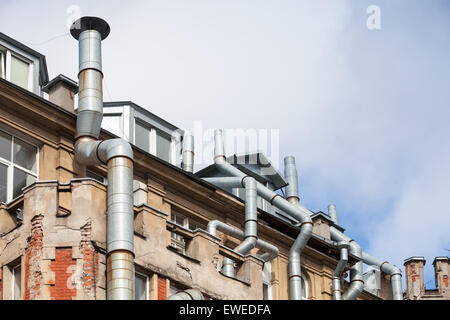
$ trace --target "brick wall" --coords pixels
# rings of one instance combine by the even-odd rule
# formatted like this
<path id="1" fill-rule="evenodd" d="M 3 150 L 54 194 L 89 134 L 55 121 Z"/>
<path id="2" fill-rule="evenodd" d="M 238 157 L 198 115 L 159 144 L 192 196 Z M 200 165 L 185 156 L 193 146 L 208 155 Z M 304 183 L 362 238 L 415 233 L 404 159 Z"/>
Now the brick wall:
<path id="1" fill-rule="evenodd" d="M 91 239 L 91 221 L 88 221 L 81 229 L 81 237 L 80 250 L 82 255 L 83 261 L 83 267 L 81 278 L 84 292 L 86 297 L 93 298 L 97 297 L 95 291 L 99 276 L 98 271 L 98 264 L 99 260 L 98 253 L 92 244 Z"/>
<path id="2" fill-rule="evenodd" d="M 50 268 L 55 274 L 55 283 L 50 288 L 50 297 L 55 300 L 71 300 L 76 294 L 76 283 L 73 283 L 75 279 L 72 276 L 76 269 L 76 260 L 72 258 L 72 248 L 55 248 L 55 260 L 50 263 Z"/>
<path id="3" fill-rule="evenodd" d="M 39 215 L 32 218 L 31 223 L 31 235 L 28 239 L 27 247 L 25 253 L 25 285 L 24 300 L 33 300 L 37 298 L 40 294 L 42 279 L 42 274 L 41 270 L 40 263 L 42 252 L 43 230 L 42 225 L 43 215 Z"/>
<path id="4" fill-rule="evenodd" d="M 166 300 L 167 298 L 167 293 L 166 278 L 160 277 L 159 275 L 158 280 L 158 300 Z"/>

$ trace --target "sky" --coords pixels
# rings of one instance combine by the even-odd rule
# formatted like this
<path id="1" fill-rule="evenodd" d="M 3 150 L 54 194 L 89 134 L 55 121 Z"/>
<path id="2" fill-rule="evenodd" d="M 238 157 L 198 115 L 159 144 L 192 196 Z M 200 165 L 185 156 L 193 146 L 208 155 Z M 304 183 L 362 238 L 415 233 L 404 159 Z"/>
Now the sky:
<path id="1" fill-rule="evenodd" d="M 448 201 L 450 190 L 450 130 L 448 125 L 450 93 L 450 2 L 443 0 L 350 1 L 324 0 L 258 0 L 84 1 L 41 1 L 1 0 L 0 5 L 0 31 L 46 55 L 50 78 L 62 73 L 76 80 L 78 56 L 77 42 L 68 35 L 68 24 L 77 14 L 103 17 L 111 25 L 111 34 L 103 43 L 103 69 L 105 76 L 105 101 L 130 100 L 181 128 L 193 131 L 195 122 L 201 121 L 204 129 L 233 129 L 278 130 L 277 147 L 258 145 L 283 172 L 283 156 L 295 155 L 299 174 L 301 203 L 313 211 L 326 211 L 330 202 L 337 206 L 339 224 L 369 253 L 403 268 L 403 260 L 412 256 L 425 256 L 425 282 L 427 288 L 434 288 L 433 258 L 437 256 L 448 256 L 450 249 L 450 215 Z M 380 29 L 369 29 L 366 22 L 373 14 L 366 11 L 371 4 L 379 7 Z"/>

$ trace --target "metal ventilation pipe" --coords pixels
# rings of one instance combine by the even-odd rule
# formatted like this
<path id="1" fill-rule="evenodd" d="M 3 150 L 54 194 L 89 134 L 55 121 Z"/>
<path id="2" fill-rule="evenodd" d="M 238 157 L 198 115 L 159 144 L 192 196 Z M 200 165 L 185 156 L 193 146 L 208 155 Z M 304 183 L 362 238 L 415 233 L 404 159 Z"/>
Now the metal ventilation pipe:
<path id="1" fill-rule="evenodd" d="M 360 295 L 364 288 L 363 271 L 363 262 L 359 261 L 354 265 L 350 269 L 350 286 L 343 296 L 342 295 L 343 300 L 354 300 Z M 330 227 L 331 239 L 338 242 L 342 241 L 346 241 L 349 245 L 349 252 L 358 258 L 362 260 L 362 251 L 360 247 L 356 242 L 345 235 L 338 230 L 334 227 Z"/>
<path id="2" fill-rule="evenodd" d="M 218 220 L 213 220 L 208 223 L 207 228 L 207 232 L 216 237 L 216 231 L 218 230 L 228 235 L 238 239 L 243 240 L 244 238 L 244 232 L 236 228 Z M 258 239 L 256 243 L 255 248 L 262 250 L 264 253 L 260 255 L 256 256 L 265 262 L 268 262 L 277 257 L 279 253 L 279 249 L 275 246 L 263 240 Z"/>
<path id="3" fill-rule="evenodd" d="M 380 260 L 364 252 L 363 251 L 362 256 L 364 263 L 377 267 L 383 272 L 391 276 L 391 284 L 392 288 L 393 300 L 403 300 L 402 279 L 402 271 L 397 267 L 385 261 Z"/>
<path id="4" fill-rule="evenodd" d="M 75 145 L 75 160 L 84 165 L 94 165 L 107 164 L 108 170 L 107 209 L 107 300 L 132 300 L 134 296 L 134 246 L 133 242 L 134 228 L 133 195 L 133 152 L 129 143 L 122 139 L 113 139 L 105 141 L 98 141 L 103 116 L 102 67 L 101 42 L 109 35 L 110 27 L 104 20 L 96 17 L 83 17 L 73 23 L 70 31 L 73 37 L 79 41 L 79 93 L 76 140 Z"/>
<path id="5" fill-rule="evenodd" d="M 342 274 L 348 261 L 348 250 L 349 244 L 345 241 L 341 241 L 337 244 L 340 251 L 340 259 L 336 268 L 334 271 L 333 275 L 333 279 L 332 283 L 333 287 L 333 299 L 336 300 L 340 300 L 342 299 L 341 295 L 342 293 L 341 284 L 341 280 Z"/>
<path id="6" fill-rule="evenodd" d="M 204 296 L 203 295 L 199 290 L 195 289 L 190 289 L 180 292 L 177 293 L 169 297 L 168 296 L 168 300 L 204 300 Z"/>
<path id="7" fill-rule="evenodd" d="M 312 212 L 299 204 L 298 206 L 293 205 L 276 193 L 257 181 L 257 191 L 258 195 L 279 209 L 285 212 L 300 222 L 300 231 L 289 253 L 289 262 L 288 271 L 289 269 L 290 297 L 291 300 L 302 300 L 301 270 L 300 259 L 301 253 L 311 236 L 313 227 L 311 218 Z M 234 167 L 226 161 L 224 150 L 223 138 L 221 130 L 215 130 L 214 140 L 215 142 L 214 162 L 219 171 L 226 175 L 233 177 L 245 177 L 246 175 L 238 169 Z"/>
<path id="8" fill-rule="evenodd" d="M 337 225 L 338 223 L 338 221 L 336 209 L 335 205 L 331 204 L 328 207 L 328 214 L 332 221 Z"/>
<path id="9" fill-rule="evenodd" d="M 191 135 L 185 135 L 183 141 L 183 152 L 182 169 L 187 172 L 193 173 L 194 167 L 194 137 Z"/>
<path id="10" fill-rule="evenodd" d="M 295 162 L 295 157 L 289 156 L 284 158 L 284 167 L 285 177 L 288 183 L 286 187 L 286 200 L 290 202 L 290 203 L 294 205 L 298 205 L 299 203 L 298 180 L 298 176 L 296 167 Z"/>

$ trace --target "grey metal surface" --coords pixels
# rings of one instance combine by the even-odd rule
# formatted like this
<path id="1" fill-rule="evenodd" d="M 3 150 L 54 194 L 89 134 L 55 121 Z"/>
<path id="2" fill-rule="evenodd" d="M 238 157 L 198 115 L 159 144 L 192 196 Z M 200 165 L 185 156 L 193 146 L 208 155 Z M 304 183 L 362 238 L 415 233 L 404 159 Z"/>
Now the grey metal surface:
<path id="1" fill-rule="evenodd" d="M 328 207 L 328 214 L 332 221 L 337 225 L 338 223 L 338 221 L 336 209 L 335 205 L 331 204 Z"/>
<path id="2" fill-rule="evenodd" d="M 122 139 L 113 139 L 105 141 L 98 141 L 103 115 L 103 106 L 101 52 L 101 42 L 109 33 L 109 26 L 102 19 L 90 17 L 84 17 L 74 22 L 71 32 L 74 37 L 79 40 L 80 60 L 79 84 L 80 88 L 78 105 L 77 130 L 75 145 L 75 157 L 78 162 L 85 165 L 92 165 L 107 164 L 108 170 L 107 205 L 107 300 L 132 300 L 134 296 L 134 243 L 133 178 L 133 152 L 130 144 Z"/>
<path id="3" fill-rule="evenodd" d="M 177 293 L 169 297 L 168 296 L 168 300 L 204 300 L 204 296 L 203 295 L 199 290 L 195 289 L 190 289 L 180 292 Z"/>
<path id="4" fill-rule="evenodd" d="M 363 261 L 359 261 L 350 268 L 350 285 L 347 291 L 343 294 L 342 298 L 345 300 L 355 300 L 360 295 L 364 288 L 363 271 Z M 330 231 L 331 239 L 335 241 L 345 241 L 349 243 L 349 252 L 358 258 L 362 260 L 362 251 L 359 245 L 353 240 L 342 233 L 334 227 L 330 227 Z"/>
<path id="5" fill-rule="evenodd" d="M 364 262 L 369 265 L 374 266 L 378 268 L 383 272 L 391 276 L 391 284 L 392 288 L 393 300 L 403 300 L 402 281 L 402 271 L 397 267 L 387 262 L 374 257 L 365 252 L 362 252 L 362 258 Z"/>
<path id="6" fill-rule="evenodd" d="M 298 181 L 298 175 L 295 163 L 295 157 L 289 156 L 284 158 L 284 172 L 285 178 L 289 184 L 285 187 L 286 193 L 286 200 L 295 205 L 299 204 Z"/>
<path id="7" fill-rule="evenodd" d="M 340 250 L 340 259 L 336 268 L 333 273 L 333 279 L 332 283 L 333 287 L 333 299 L 336 300 L 340 300 L 342 299 L 342 295 L 341 282 L 342 274 L 348 261 L 348 251 L 349 245 L 347 241 L 341 241 L 338 243 L 338 247 Z"/>
<path id="8" fill-rule="evenodd" d="M 276 193 L 257 181 L 257 193 L 263 198 L 274 206 L 298 220 L 301 224 L 299 233 L 289 253 L 289 288 L 291 300 L 302 300 L 302 295 L 301 270 L 300 259 L 301 253 L 312 234 L 312 221 L 310 217 L 313 213 L 301 205 L 293 205 Z M 222 130 L 216 129 L 214 133 L 214 140 L 215 144 L 214 153 L 214 161 L 217 169 L 227 176 L 238 177 L 245 177 L 246 175 L 238 169 L 234 167 L 226 161 L 224 149 Z"/>
<path id="9" fill-rule="evenodd" d="M 183 170 L 187 172 L 193 173 L 194 167 L 194 155 L 195 157 L 194 148 L 194 137 L 191 135 L 185 135 L 183 141 L 182 166 Z"/>

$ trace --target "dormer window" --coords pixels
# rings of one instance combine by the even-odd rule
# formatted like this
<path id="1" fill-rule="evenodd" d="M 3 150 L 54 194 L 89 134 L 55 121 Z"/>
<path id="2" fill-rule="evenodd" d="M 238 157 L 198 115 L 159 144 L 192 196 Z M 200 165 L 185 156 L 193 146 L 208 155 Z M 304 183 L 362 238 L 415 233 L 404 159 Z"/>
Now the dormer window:
<path id="1" fill-rule="evenodd" d="M 175 163 L 174 150 L 174 144 L 170 135 L 164 132 L 149 126 L 136 120 L 135 125 L 135 145 L 145 151 L 156 156 L 161 159 L 173 164 Z"/>
<path id="2" fill-rule="evenodd" d="M 33 71 L 32 73 L 33 66 L 32 62 L 9 50 L 0 48 L 0 77 L 9 81 L 25 89 L 32 91 L 33 89 Z"/>

